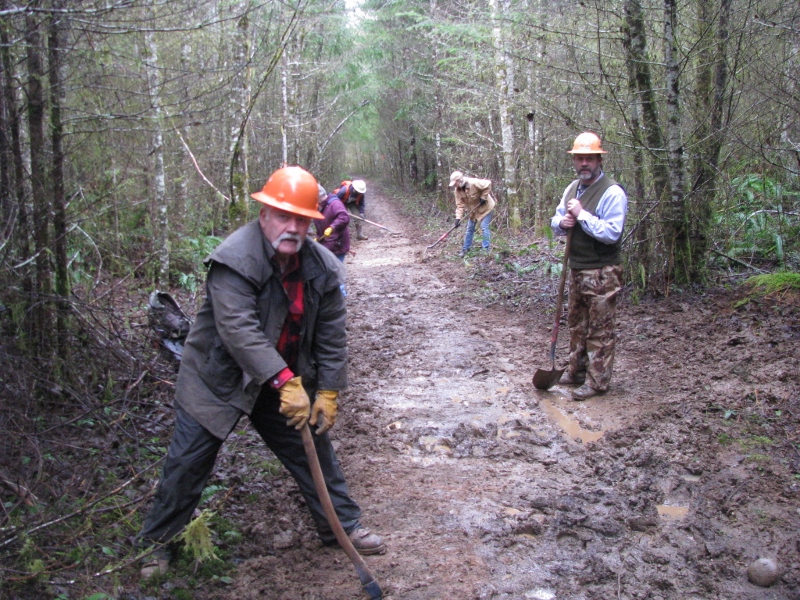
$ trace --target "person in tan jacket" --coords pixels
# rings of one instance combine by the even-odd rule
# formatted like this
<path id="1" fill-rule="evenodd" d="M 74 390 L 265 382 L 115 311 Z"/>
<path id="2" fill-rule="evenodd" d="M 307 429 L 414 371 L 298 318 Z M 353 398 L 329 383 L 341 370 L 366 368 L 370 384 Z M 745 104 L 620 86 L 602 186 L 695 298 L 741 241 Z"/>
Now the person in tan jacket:
<path id="1" fill-rule="evenodd" d="M 492 193 L 492 185 L 491 180 L 467 177 L 461 171 L 454 171 L 450 177 L 449 187 L 453 188 L 456 205 L 455 226 L 459 226 L 465 215 L 468 220 L 463 246 L 459 253 L 459 257 L 464 257 L 471 248 L 477 222 L 480 223 L 482 234 L 482 248 L 484 252 L 489 252 L 491 235 L 489 227 L 496 202 Z"/>

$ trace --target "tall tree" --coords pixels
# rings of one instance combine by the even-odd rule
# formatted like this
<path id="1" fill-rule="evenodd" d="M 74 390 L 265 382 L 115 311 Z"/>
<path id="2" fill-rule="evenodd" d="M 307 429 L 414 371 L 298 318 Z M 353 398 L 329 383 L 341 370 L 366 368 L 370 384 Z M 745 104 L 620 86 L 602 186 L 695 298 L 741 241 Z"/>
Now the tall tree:
<path id="1" fill-rule="evenodd" d="M 668 264 L 672 265 L 672 275 L 677 282 L 684 283 L 690 281 L 691 261 L 691 239 L 689 235 L 689 215 L 685 203 L 683 146 L 680 91 L 680 69 L 676 28 L 678 23 L 677 4 L 675 0 L 664 0 L 664 40 L 666 75 L 667 119 L 667 140 L 669 163 L 670 200 L 663 212 L 667 228 L 666 237 L 668 247 L 670 251 L 667 256 Z"/>
<path id="2" fill-rule="evenodd" d="M 644 141 L 638 138 L 639 132 L 634 130 L 635 142 L 643 147 L 650 161 L 650 170 L 652 174 L 654 193 L 657 206 L 669 197 L 670 190 L 669 173 L 663 157 L 665 148 L 663 135 L 658 115 L 656 94 L 653 86 L 648 53 L 644 14 L 639 0 L 624 0 L 625 22 L 623 33 L 623 45 L 627 53 L 628 71 L 633 78 L 632 87 L 635 91 L 638 104 L 641 108 L 642 125 L 645 135 Z M 668 280 L 671 276 L 669 265 L 661 277 Z M 665 281 L 661 280 L 660 284 L 664 287 Z"/>
<path id="3" fill-rule="evenodd" d="M 28 74 L 27 89 L 27 106 L 30 164 L 31 189 L 33 205 L 34 246 L 36 261 L 35 296 L 32 303 L 34 319 L 33 343 L 43 358 L 50 359 L 53 347 L 51 334 L 53 330 L 52 291 L 52 272 L 50 260 L 50 225 L 51 202 L 47 184 L 47 165 L 45 141 L 45 114 L 46 104 L 44 86 L 46 75 L 42 58 L 42 48 L 41 24 L 38 13 L 32 12 L 26 15 L 26 62 Z M 32 8 L 39 8 L 37 1 Z"/>
<path id="4" fill-rule="evenodd" d="M 232 226 L 241 226 L 247 218 L 246 206 L 248 202 L 249 178 L 248 163 L 247 108 L 250 102 L 251 84 L 250 25 L 251 0 L 242 0 L 238 7 L 240 14 L 237 23 L 234 39 L 234 73 L 231 93 L 233 116 L 231 128 L 229 154 L 231 158 L 229 178 L 229 186 L 231 201 Z"/>
<path id="5" fill-rule="evenodd" d="M 58 354 L 62 359 L 68 356 L 69 348 L 67 326 L 67 316 L 69 309 L 69 303 L 65 301 L 69 295 L 70 290 L 68 268 L 67 243 L 67 213 L 64 177 L 64 154 L 63 145 L 64 129 L 62 121 L 63 88 L 62 75 L 62 55 L 61 40 L 64 15 L 63 10 L 64 0 L 53 0 L 48 29 L 48 56 L 50 100 L 50 124 L 52 155 L 51 177 L 52 187 L 55 277 L 55 292 L 59 299 L 57 315 L 57 332 Z"/>
<path id="6" fill-rule="evenodd" d="M 696 59 L 698 64 L 696 82 L 697 113 L 699 120 L 696 137 L 698 141 L 692 168 L 690 230 L 689 237 L 693 242 L 690 248 L 691 254 L 687 259 L 690 280 L 699 281 L 703 279 L 711 232 L 713 208 L 715 202 L 720 153 L 725 138 L 723 121 L 728 87 L 728 68 L 727 53 L 729 37 L 729 23 L 732 0 L 720 0 L 718 7 L 714 2 L 699 0 L 698 5 L 698 24 L 701 29 L 697 37 L 701 46 Z M 715 8 L 718 16 L 713 19 Z"/>
<path id="7" fill-rule="evenodd" d="M 148 95 L 150 102 L 150 115 L 152 146 L 153 189 L 152 212 L 156 225 L 156 245 L 155 249 L 158 259 L 158 266 L 155 276 L 155 285 L 168 284 L 170 261 L 169 222 L 169 208 L 167 200 L 164 155 L 163 115 L 158 60 L 158 47 L 153 29 L 147 28 L 144 34 L 144 63 L 146 74 Z"/>
<path id="8" fill-rule="evenodd" d="M 509 220 L 513 230 L 518 230 L 521 224 L 521 219 L 517 186 L 517 168 L 514 147 L 514 125 L 511 109 L 513 103 L 514 85 L 514 65 L 506 50 L 506 41 L 503 25 L 508 4 L 507 0 L 490 0 L 492 24 L 492 34 L 494 49 L 495 84 L 497 89 L 498 107 L 503 160 L 503 186 L 509 211 Z"/>

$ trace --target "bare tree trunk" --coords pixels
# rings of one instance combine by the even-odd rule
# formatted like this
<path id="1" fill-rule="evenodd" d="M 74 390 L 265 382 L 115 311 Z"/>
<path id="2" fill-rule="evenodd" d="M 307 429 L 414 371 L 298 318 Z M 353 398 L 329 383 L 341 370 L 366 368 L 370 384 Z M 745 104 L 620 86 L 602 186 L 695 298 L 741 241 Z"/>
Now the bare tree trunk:
<path id="1" fill-rule="evenodd" d="M 162 124 L 162 108 L 160 94 L 160 80 L 158 72 L 158 50 L 153 31 L 149 29 L 145 33 L 145 67 L 147 75 L 149 97 L 151 101 L 153 130 L 152 134 L 154 170 L 153 209 L 157 234 L 157 251 L 159 268 L 155 276 L 156 285 L 168 284 L 170 254 L 169 241 L 169 208 L 167 203 Z"/>
<path id="2" fill-rule="evenodd" d="M 281 96 L 282 104 L 281 123 L 280 127 L 282 142 L 281 146 L 282 152 L 282 166 L 288 165 L 288 154 L 289 150 L 288 146 L 287 131 L 289 120 L 288 91 L 288 58 L 285 49 L 281 59 Z"/>
<path id="3" fill-rule="evenodd" d="M 51 301 L 52 287 L 52 272 L 49 258 L 50 246 L 50 217 L 51 203 L 48 195 L 45 138 L 45 103 L 43 82 L 45 78 L 42 57 L 42 44 L 37 13 L 32 13 L 26 16 L 26 35 L 28 82 L 27 89 L 31 176 L 31 187 L 33 202 L 33 213 L 36 277 L 34 320 L 34 345 L 38 348 L 41 357 L 47 359 L 51 357 L 53 348 L 52 344 L 53 318 Z"/>
<path id="4" fill-rule="evenodd" d="M 8 125 L 6 118 L 5 95 L 0 93 L 0 218 L 3 224 L 0 228 L 0 255 L 5 248 L 14 228 L 15 214 L 12 200 L 11 189 L 10 164 L 10 141 L 7 135 Z M 0 61 L 0 88 L 4 88 L 7 75 Z"/>
<path id="5" fill-rule="evenodd" d="M 542 226 L 543 216 L 542 212 L 534 184 L 536 173 L 536 155 L 535 151 L 536 143 L 536 114 L 534 110 L 526 114 L 527 130 L 528 154 L 528 183 L 531 187 L 530 192 L 531 196 L 530 205 L 533 209 L 533 217 L 534 231 L 540 231 Z M 533 83 L 533 79 L 529 78 L 529 85 Z"/>
<path id="6" fill-rule="evenodd" d="M 0 23 L 0 51 L 5 77 L 3 83 L 3 94 L 7 112 L 9 137 L 12 167 L 11 173 L 13 181 L 13 205 L 17 219 L 17 225 L 15 230 L 9 230 L 9 235 L 13 235 L 13 242 L 20 262 L 26 262 L 31 256 L 30 239 L 31 235 L 29 217 L 26 203 L 25 182 L 25 173 L 21 139 L 21 126 L 16 89 L 14 84 L 15 78 L 14 61 L 11 54 L 11 46 L 7 30 Z M 33 290 L 33 282 L 28 269 L 23 269 L 21 273 L 21 286 L 24 293 L 30 295 Z M 0 7 L 7 8 L 6 0 L 0 0 Z"/>
<path id="7" fill-rule="evenodd" d="M 534 217 L 534 230 L 540 234 L 549 229 L 549 207 L 545 193 L 544 175 L 547 171 L 545 168 L 541 143 L 543 135 L 543 121 L 540 111 L 533 110 L 530 119 L 531 128 L 529 134 L 531 138 L 531 179 L 533 187 Z M 532 104 L 536 104 L 537 98 L 544 95 L 544 86 L 541 71 L 547 51 L 544 34 L 540 33 L 535 40 L 536 59 L 530 66 L 529 85 L 532 95 Z M 543 28 L 547 28 L 548 13 L 543 0 L 534 0 L 534 11 L 541 23 Z"/>
<path id="8" fill-rule="evenodd" d="M 239 8 L 243 12 L 237 23 L 237 29 L 234 41 L 235 54 L 234 58 L 236 74 L 231 95 L 234 116 L 230 136 L 230 153 L 231 159 L 229 176 L 231 203 L 230 217 L 232 226 L 236 228 L 244 224 L 247 219 L 248 194 L 249 186 L 247 128 L 246 129 L 247 110 L 250 100 L 250 76 L 249 15 L 250 1 L 244 1 Z"/>
<path id="9" fill-rule="evenodd" d="M 70 285 L 68 273 L 67 238 L 67 216 L 64 179 L 63 125 L 61 115 L 61 108 L 63 101 L 63 90 L 61 66 L 61 46 L 60 41 L 62 25 L 62 0 L 54 0 L 52 7 L 54 11 L 50 17 L 48 36 L 48 50 L 50 97 L 50 122 L 52 153 L 53 219 L 54 231 L 55 289 L 59 299 L 57 315 L 57 332 L 58 354 L 62 361 L 68 358 L 69 350 L 67 325 L 70 304 L 66 300 L 70 292 Z"/>
<path id="10" fill-rule="evenodd" d="M 634 182 L 632 190 L 629 190 L 629 209 L 635 229 L 633 237 L 633 251 L 629 253 L 628 265 L 637 265 L 640 270 L 627 279 L 633 283 L 635 289 L 646 290 L 650 273 L 651 245 L 649 234 L 651 229 L 648 214 L 652 208 L 647 201 L 644 170 L 645 161 L 642 146 L 638 141 L 638 133 L 641 127 L 640 108 L 636 86 L 636 79 L 632 61 L 626 61 L 629 89 L 632 100 L 630 104 L 630 123 L 634 138 L 633 148 Z"/>
<path id="11" fill-rule="evenodd" d="M 504 11 L 504 7 L 498 3 L 504 0 L 489 0 L 493 25 L 492 32 L 495 54 L 495 79 L 498 96 L 498 110 L 500 118 L 500 130 L 502 144 L 504 189 L 509 212 L 509 224 L 513 230 L 518 230 L 521 224 L 518 196 L 515 157 L 514 159 L 514 127 L 510 108 L 512 103 L 514 72 L 513 64 L 505 49 L 506 43 L 503 30 L 501 24 Z"/>
<path id="12" fill-rule="evenodd" d="M 419 185 L 419 178 L 418 159 L 416 145 L 416 136 L 413 121 L 409 121 L 409 141 L 408 145 L 409 165 L 409 176 L 414 185 Z"/>

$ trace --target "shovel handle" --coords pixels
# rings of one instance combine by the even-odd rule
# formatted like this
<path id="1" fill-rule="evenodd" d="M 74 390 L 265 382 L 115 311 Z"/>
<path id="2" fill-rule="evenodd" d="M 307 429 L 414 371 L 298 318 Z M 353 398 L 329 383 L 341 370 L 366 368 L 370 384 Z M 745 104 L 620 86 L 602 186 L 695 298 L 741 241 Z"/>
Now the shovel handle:
<path id="1" fill-rule="evenodd" d="M 555 353 L 560 323 L 563 304 L 563 297 L 565 286 L 568 261 L 571 247 L 572 236 L 574 227 L 567 230 L 566 242 L 562 267 L 562 271 L 559 283 L 556 305 L 554 325 L 552 330 L 550 354 L 553 369 L 555 369 Z"/>
<path id="2" fill-rule="evenodd" d="M 440 237 L 437 241 L 430 245 L 426 247 L 426 251 L 427 250 L 431 249 L 437 245 L 449 235 L 453 231 L 458 227 L 460 223 L 453 226 Z M 478 205 L 471 210 L 467 216 L 467 218 L 471 218 L 472 215 L 475 211 L 480 205 Z"/>
<path id="3" fill-rule="evenodd" d="M 437 245 L 443 240 L 455 229 L 458 225 L 454 226 L 449 230 L 444 233 L 437 241 L 430 245 L 426 247 L 426 251 L 427 250 L 431 249 Z"/>
<path id="4" fill-rule="evenodd" d="M 387 230 L 390 234 L 399 235 L 399 233 L 393 231 L 387 227 L 380 224 L 357 215 L 351 214 L 351 218 L 355 218 L 357 219 L 378 227 Z"/>
<path id="5" fill-rule="evenodd" d="M 383 597 L 381 589 L 375 580 L 365 562 L 360 556 L 344 530 L 335 511 L 326 486 L 311 432 L 307 423 L 301 430 L 301 435 L 305 452 L 308 459 L 317 494 L 322 504 L 327 519 L 339 544 L 344 550 L 352 562 L 359 577 L 363 588 L 371 600 L 379 600 Z"/>

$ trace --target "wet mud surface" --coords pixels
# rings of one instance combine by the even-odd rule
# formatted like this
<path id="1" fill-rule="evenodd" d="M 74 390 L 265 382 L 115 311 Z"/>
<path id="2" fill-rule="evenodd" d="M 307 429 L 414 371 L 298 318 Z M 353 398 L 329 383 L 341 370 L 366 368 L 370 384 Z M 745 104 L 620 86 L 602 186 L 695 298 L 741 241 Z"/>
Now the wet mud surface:
<path id="1" fill-rule="evenodd" d="M 445 230 L 429 231 L 376 183 L 370 181 L 370 218 L 398 232 L 396 236 L 366 225 L 370 240 L 356 242 L 347 261 L 351 385 L 341 402 L 340 419 L 331 433 L 352 493 L 363 509 L 362 523 L 385 538 L 387 553 L 365 559 L 388 599 L 769 599 L 800 598 L 798 543 L 800 472 L 799 430 L 800 326 L 796 299 L 783 297 L 747 302 L 740 287 L 620 304 L 617 364 L 609 393 L 580 403 L 570 400 L 568 387 L 537 392 L 530 383 L 536 368 L 550 369 L 548 351 L 558 279 L 535 265 L 561 260 L 545 242 L 525 259 L 496 253 L 456 259 L 463 228 L 422 259 L 423 249 Z M 229 584 L 209 585 L 197 598 L 344 600 L 365 597 L 352 565 L 342 549 L 321 547 L 294 482 L 282 471 L 257 469 L 270 456 L 250 429 L 231 437 L 219 459 L 228 474 L 238 457 L 243 473 L 230 492 L 223 512 L 243 530 L 245 542 L 236 547 L 240 567 Z M 768 588 L 748 582 L 747 567 L 760 556 L 777 560 L 781 576 Z M 567 356 L 567 330 L 563 324 L 556 356 Z"/>

